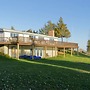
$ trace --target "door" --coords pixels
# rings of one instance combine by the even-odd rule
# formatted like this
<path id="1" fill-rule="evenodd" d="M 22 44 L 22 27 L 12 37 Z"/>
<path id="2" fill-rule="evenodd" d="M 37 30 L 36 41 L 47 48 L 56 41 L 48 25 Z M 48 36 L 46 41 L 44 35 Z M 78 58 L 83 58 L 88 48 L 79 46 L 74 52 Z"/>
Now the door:
<path id="1" fill-rule="evenodd" d="M 12 46 L 11 49 L 11 57 L 16 58 L 16 46 Z"/>
<path id="2" fill-rule="evenodd" d="M 43 48 L 35 48 L 35 55 L 37 56 L 41 56 L 42 58 L 43 54 Z"/>

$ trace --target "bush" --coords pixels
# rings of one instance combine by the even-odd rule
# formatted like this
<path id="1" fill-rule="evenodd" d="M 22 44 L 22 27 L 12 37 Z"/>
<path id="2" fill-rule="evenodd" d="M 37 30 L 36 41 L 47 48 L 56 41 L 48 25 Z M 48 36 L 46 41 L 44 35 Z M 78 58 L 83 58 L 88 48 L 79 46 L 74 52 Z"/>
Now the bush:
<path id="1" fill-rule="evenodd" d="M 2 56 L 9 57 L 7 58 L 11 57 L 7 54 L 3 54 L 5 53 L 0 52 L 0 55 Z"/>

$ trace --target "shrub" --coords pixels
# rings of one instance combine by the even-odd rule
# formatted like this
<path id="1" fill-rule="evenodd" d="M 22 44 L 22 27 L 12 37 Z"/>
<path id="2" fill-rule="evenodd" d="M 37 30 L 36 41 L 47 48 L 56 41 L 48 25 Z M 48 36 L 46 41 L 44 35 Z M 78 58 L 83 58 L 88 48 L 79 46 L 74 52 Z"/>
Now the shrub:
<path id="1" fill-rule="evenodd" d="M 11 57 L 7 54 L 3 54 L 5 53 L 0 52 L 0 55 L 2 56 L 9 57 L 7 58 Z"/>

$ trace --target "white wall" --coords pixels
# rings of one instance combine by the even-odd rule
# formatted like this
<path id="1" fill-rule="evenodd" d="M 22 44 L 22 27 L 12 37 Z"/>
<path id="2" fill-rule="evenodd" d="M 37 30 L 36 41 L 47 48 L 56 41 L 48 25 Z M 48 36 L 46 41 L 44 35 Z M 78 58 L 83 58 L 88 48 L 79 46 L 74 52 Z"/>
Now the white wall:
<path id="1" fill-rule="evenodd" d="M 52 57 L 52 55 L 54 56 L 57 56 L 57 49 L 56 49 L 56 54 L 55 54 L 55 48 L 52 49 L 52 48 L 49 48 L 47 47 L 46 53 L 48 55 L 48 57 Z M 42 51 L 45 52 L 45 50 Z M 52 50 L 53 50 L 53 51 Z M 53 54 L 52 54 L 53 53 Z"/>
<path id="2" fill-rule="evenodd" d="M 30 55 L 30 46 L 20 46 L 19 53 L 19 55 Z"/>
<path id="3" fill-rule="evenodd" d="M 23 34 L 20 34 L 18 35 L 23 37 Z"/>
<path id="4" fill-rule="evenodd" d="M 4 46 L 4 53 L 7 54 L 8 54 L 8 46 Z"/>
<path id="5" fill-rule="evenodd" d="M 9 54 L 9 56 L 14 56 L 14 57 L 17 57 L 15 55 L 17 55 L 17 45 L 9 45 L 9 49 L 8 49 L 8 46 L 5 46 L 1 48 L 4 49 L 4 52 L 5 54 Z M 30 49 L 32 48 L 30 46 L 21 46 L 19 47 L 19 57 L 20 55 L 30 55 L 32 52 Z M 39 50 L 39 56 L 40 56 L 40 49 L 42 49 L 42 56 L 41 57 L 44 57 L 44 53 L 45 53 L 45 51 L 43 47 L 35 47 L 35 50 L 34 49 L 35 52 L 34 55 L 36 55 L 37 56 L 37 48 Z M 46 53 L 48 54 L 48 57 L 52 57 L 52 48 L 47 48 Z M 15 52 L 14 50 L 15 54 L 14 54 L 11 52 L 12 47 L 14 47 Z M 55 56 L 55 48 L 53 48 L 53 56 Z M 10 50 L 8 51 L 8 50 Z M 56 52 L 58 52 L 56 51 Z M 56 54 L 57 55 L 57 53 Z"/>
<path id="6" fill-rule="evenodd" d="M 4 53 L 4 46 L 0 47 L 0 52 L 3 53 Z"/>
<path id="7" fill-rule="evenodd" d="M 4 37 L 10 37 L 10 32 L 4 32 Z"/>
<path id="8" fill-rule="evenodd" d="M 30 36 L 26 34 L 22 35 L 25 37 L 29 37 Z"/>

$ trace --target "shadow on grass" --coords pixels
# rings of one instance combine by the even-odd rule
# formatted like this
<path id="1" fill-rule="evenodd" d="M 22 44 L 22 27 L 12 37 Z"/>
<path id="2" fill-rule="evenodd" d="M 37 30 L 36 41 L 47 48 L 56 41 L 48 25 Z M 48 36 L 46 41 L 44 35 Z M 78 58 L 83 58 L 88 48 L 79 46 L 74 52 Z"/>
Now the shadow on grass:
<path id="1" fill-rule="evenodd" d="M 74 70 L 78 71 L 78 69 L 83 72 L 85 72 L 90 73 L 90 64 L 83 63 L 79 62 L 75 62 L 65 61 L 55 60 L 57 61 L 53 60 L 50 60 L 44 59 L 42 60 L 31 60 L 29 61 L 34 62 L 38 64 L 46 65 L 51 66 L 64 68 L 65 67 L 67 69 Z"/>
<path id="2" fill-rule="evenodd" d="M 81 62 L 72 62 L 68 60 L 53 60 L 55 59 L 51 60 L 53 59 L 51 58 L 47 59 L 35 60 L 28 60 L 26 61 L 36 62 L 34 63 L 38 62 L 39 65 L 39 63 L 43 65 L 55 66 L 58 67 L 56 66 L 61 67 L 59 66 L 64 67 L 66 67 L 67 69 L 70 68 L 74 68 L 70 70 L 76 69 L 75 70 L 79 69 L 81 71 L 85 72 L 90 73 L 90 64 Z M 78 56 L 76 57 L 82 57 L 82 55 Z M 85 59 L 87 56 L 83 56 Z M 88 58 L 89 58 L 90 57 L 88 57 Z"/>
<path id="3" fill-rule="evenodd" d="M 52 60 L 52 58 L 49 58 L 49 59 L 41 59 L 41 60 L 25 60 L 25 59 L 22 61 L 22 59 L 20 61 L 25 62 L 25 63 L 33 63 L 34 64 L 46 65 L 50 67 L 53 66 L 53 67 L 65 68 L 65 69 L 69 69 L 69 70 L 75 70 L 75 71 L 78 71 L 79 68 L 79 71 L 85 72 L 85 73 L 90 73 L 90 64 L 87 64 L 87 63 L 82 63 L 82 62 L 72 62 L 68 60 L 66 61 L 66 60 L 64 61 L 64 60 Z M 7 61 L 8 63 L 12 63 L 12 62 L 8 62 L 10 60 L 10 61 L 15 61 L 16 64 L 19 64 L 17 63 L 18 61 L 16 59 L 11 59 L 11 58 L 3 57 L 2 55 L 1 58 L 2 58 L 2 60 Z M 16 61 L 17 61 L 17 62 Z"/>

